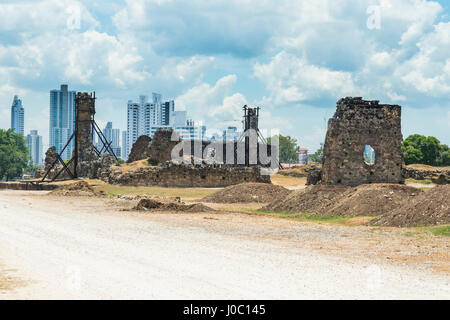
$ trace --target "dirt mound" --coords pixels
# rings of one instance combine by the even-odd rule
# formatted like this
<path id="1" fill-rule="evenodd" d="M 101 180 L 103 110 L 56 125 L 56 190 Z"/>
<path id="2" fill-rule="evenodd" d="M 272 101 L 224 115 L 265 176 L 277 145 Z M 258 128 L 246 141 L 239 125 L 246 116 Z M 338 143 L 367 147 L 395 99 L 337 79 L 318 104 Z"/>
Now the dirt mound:
<path id="1" fill-rule="evenodd" d="M 328 210 L 325 214 L 332 215 L 350 216 L 367 215 L 379 215 L 391 212 L 396 209 L 401 207 L 413 200 L 416 197 L 423 192 L 422 190 L 403 185 L 395 184 L 372 184 L 368 185 L 361 185 L 349 191 L 344 195 L 332 206 Z"/>
<path id="2" fill-rule="evenodd" d="M 392 184 L 372 184 L 368 185 L 361 185 L 356 187 L 315 185 L 293 193 L 282 200 L 276 201 L 262 209 L 265 210 L 279 212 L 279 211 L 296 212 L 313 213 L 325 216 L 337 215 L 344 216 L 375 215 L 379 215 L 390 212 L 405 205 L 415 198 L 423 192 L 419 189 L 402 185 Z"/>
<path id="3" fill-rule="evenodd" d="M 264 183 L 250 183 L 246 184 L 240 184 L 227 187 L 213 194 L 203 198 L 201 202 L 220 203 L 252 203 L 250 202 L 267 203 L 272 201 L 275 199 L 280 199 L 285 197 L 291 193 L 291 191 L 283 187 Z"/>
<path id="4" fill-rule="evenodd" d="M 81 181 L 67 185 L 62 186 L 50 192 L 49 195 L 56 196 L 105 196 L 105 193 L 101 191 L 96 191 L 85 181 Z"/>
<path id="5" fill-rule="evenodd" d="M 444 185 L 442 186 L 438 186 L 428 191 L 422 193 L 410 201 L 406 201 L 404 205 L 391 212 L 386 213 L 379 217 L 371 221 L 371 225 L 391 226 L 400 227 L 411 227 L 431 225 L 448 224 L 450 223 L 450 185 Z"/>
<path id="6" fill-rule="evenodd" d="M 302 190 L 300 190 L 293 192 L 284 198 L 280 198 L 271 203 L 262 209 L 264 210 L 277 212 L 281 211 L 296 212 L 315 213 L 319 214 L 323 213 L 336 202 L 336 199 L 340 197 L 352 188 L 344 186 L 335 186 L 315 185 Z"/>
<path id="7" fill-rule="evenodd" d="M 194 203 L 196 204 L 186 204 L 179 202 L 166 202 L 154 199 L 141 199 L 137 205 L 134 209 L 136 210 L 153 211 L 169 211 L 192 212 L 209 212 L 214 210 L 202 204 Z"/>

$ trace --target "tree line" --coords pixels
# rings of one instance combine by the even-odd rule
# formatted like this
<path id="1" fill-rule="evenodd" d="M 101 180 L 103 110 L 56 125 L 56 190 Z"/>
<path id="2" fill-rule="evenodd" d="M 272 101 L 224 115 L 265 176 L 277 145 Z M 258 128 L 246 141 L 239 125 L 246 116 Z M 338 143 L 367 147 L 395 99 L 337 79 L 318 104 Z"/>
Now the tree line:
<path id="1" fill-rule="evenodd" d="M 29 152 L 24 138 L 22 134 L 13 132 L 13 129 L 6 130 L 0 129 L 0 180 L 5 180 L 7 181 L 16 178 L 21 177 L 25 169 L 29 168 Z"/>

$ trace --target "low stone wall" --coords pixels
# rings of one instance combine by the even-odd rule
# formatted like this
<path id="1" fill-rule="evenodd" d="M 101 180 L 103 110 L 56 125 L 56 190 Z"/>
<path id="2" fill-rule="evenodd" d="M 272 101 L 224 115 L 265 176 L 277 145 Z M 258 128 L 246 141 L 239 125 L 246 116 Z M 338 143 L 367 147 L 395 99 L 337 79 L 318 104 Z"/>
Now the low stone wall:
<path id="1" fill-rule="evenodd" d="M 230 166 L 224 165 L 193 165 L 166 163 L 160 166 L 156 166 L 140 168 L 134 171 L 122 173 L 121 169 L 115 169 L 108 172 L 103 172 L 101 178 L 102 180 L 111 184 L 116 184 L 132 186 L 153 186 L 176 187 L 223 187 L 248 182 L 270 183 L 270 175 L 261 175 L 259 167 Z"/>
<path id="2" fill-rule="evenodd" d="M 32 191 L 49 190 L 47 191 L 53 190 L 59 187 L 59 185 L 53 185 L 44 183 L 38 184 L 33 184 L 30 182 L 0 182 L 0 190 L 25 190 Z"/>
<path id="3" fill-rule="evenodd" d="M 450 169 L 445 169 L 439 170 L 441 169 L 427 170 L 407 167 L 403 169 L 403 175 L 405 179 L 424 180 L 430 180 L 434 183 L 439 184 L 450 184 Z"/>

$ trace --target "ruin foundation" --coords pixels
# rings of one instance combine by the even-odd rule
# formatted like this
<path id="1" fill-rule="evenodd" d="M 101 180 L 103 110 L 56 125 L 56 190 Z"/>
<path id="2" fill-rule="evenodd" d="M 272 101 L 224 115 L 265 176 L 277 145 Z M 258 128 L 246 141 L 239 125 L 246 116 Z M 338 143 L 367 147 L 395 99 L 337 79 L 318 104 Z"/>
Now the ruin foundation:
<path id="1" fill-rule="evenodd" d="M 321 183 L 335 185 L 339 184 L 353 186 L 371 183 L 405 183 L 401 172 L 404 166 L 403 155 L 401 151 L 402 136 L 401 129 L 401 106 L 381 104 L 377 101 L 367 101 L 360 98 L 345 98 L 338 101 L 336 113 L 329 121 L 324 149 L 323 166 L 321 176 Z M 369 164 L 365 162 L 363 154 L 366 145 L 371 146 L 375 152 L 375 164 Z"/>
<path id="2" fill-rule="evenodd" d="M 167 162 L 159 166 L 147 167 L 136 169 L 138 170 L 123 173 L 120 168 L 110 170 L 109 172 L 104 172 L 101 176 L 102 180 L 111 184 L 115 184 L 133 186 L 153 186 L 176 187 L 223 187 L 248 182 L 270 183 L 270 176 L 261 174 L 260 167 L 231 166 L 223 165 L 197 165 L 175 164 Z"/>

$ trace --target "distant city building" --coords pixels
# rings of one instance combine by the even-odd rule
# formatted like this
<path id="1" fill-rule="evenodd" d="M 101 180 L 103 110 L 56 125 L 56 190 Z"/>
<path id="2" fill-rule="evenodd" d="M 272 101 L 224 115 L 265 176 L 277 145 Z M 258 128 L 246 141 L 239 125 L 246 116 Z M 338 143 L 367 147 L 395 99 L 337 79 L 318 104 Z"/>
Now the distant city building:
<path id="1" fill-rule="evenodd" d="M 309 162 L 308 149 L 306 148 L 299 148 L 297 152 L 298 159 L 298 163 L 301 164 L 308 164 Z"/>
<path id="2" fill-rule="evenodd" d="M 139 103 L 135 103 L 130 100 L 127 107 L 127 135 L 126 152 L 123 156 L 127 158 L 130 153 L 132 146 L 137 139 L 140 135 L 141 130 L 139 130 L 141 116 L 140 115 L 141 108 Z"/>
<path id="3" fill-rule="evenodd" d="M 128 156 L 127 151 L 127 131 L 122 131 L 122 140 L 121 153 L 121 157 L 123 160 L 127 160 Z"/>
<path id="4" fill-rule="evenodd" d="M 76 91 L 68 91 L 68 85 L 61 85 L 60 90 L 50 90 L 50 120 L 49 139 L 50 137 L 49 146 L 56 146 L 56 152 L 60 153 L 70 138 L 74 130 L 75 112 L 75 103 Z M 61 155 L 64 160 L 71 158 L 74 145 L 72 142 L 65 150 L 65 152 Z"/>
<path id="5" fill-rule="evenodd" d="M 31 157 L 30 163 L 36 166 L 41 166 L 43 163 L 43 143 L 42 136 L 38 135 L 38 131 L 36 130 L 32 130 L 29 132 L 31 133 L 26 136 L 26 141 L 27 147 L 30 153 L 30 159 Z"/>
<path id="6" fill-rule="evenodd" d="M 173 111 L 170 119 L 169 124 L 172 127 L 181 126 L 186 125 L 187 121 L 187 111 Z"/>
<path id="7" fill-rule="evenodd" d="M 113 128 L 112 127 L 112 122 L 107 122 L 107 124 L 103 131 L 103 133 L 108 143 L 111 142 L 112 142 L 112 132 Z"/>
<path id="8" fill-rule="evenodd" d="M 105 136 L 107 144 L 108 143 L 110 143 L 110 146 L 115 155 L 118 159 L 121 155 L 120 138 L 120 129 L 114 129 L 113 126 L 112 122 L 108 122 L 106 126 L 103 130 L 103 135 Z M 107 152 L 106 148 L 99 137 L 96 135 L 96 142 L 94 142 L 95 145 L 98 151 L 102 151 L 100 152 L 105 153 Z"/>
<path id="9" fill-rule="evenodd" d="M 242 134 L 242 132 L 239 132 L 237 128 L 238 127 L 230 126 L 225 130 L 223 132 L 223 141 L 237 141 L 240 137 Z"/>
<path id="10" fill-rule="evenodd" d="M 18 98 L 17 94 L 14 98 L 11 109 L 11 129 L 13 129 L 15 133 L 20 133 L 24 136 L 24 109 L 22 105 L 22 100 Z"/>
<path id="11" fill-rule="evenodd" d="M 181 139 L 186 140 L 195 140 L 193 139 L 206 140 L 206 126 L 202 125 L 195 125 L 193 121 L 187 121 L 185 125 L 173 126 L 155 126 L 151 127 L 150 136 L 153 136 L 158 129 L 174 129 L 178 134 Z"/>
<path id="12" fill-rule="evenodd" d="M 127 158 L 135 141 L 142 135 L 152 136 L 157 128 L 171 126 L 171 123 L 174 112 L 175 104 L 173 100 L 162 102 L 162 94 L 153 93 L 151 102 L 148 101 L 148 97 L 144 95 L 139 96 L 139 102 L 128 101 L 127 108 L 127 131 L 125 148 L 121 147 L 125 153 L 122 152 L 122 157 Z M 177 120 L 177 123 L 181 126 L 186 126 L 186 120 L 183 121 Z"/>

